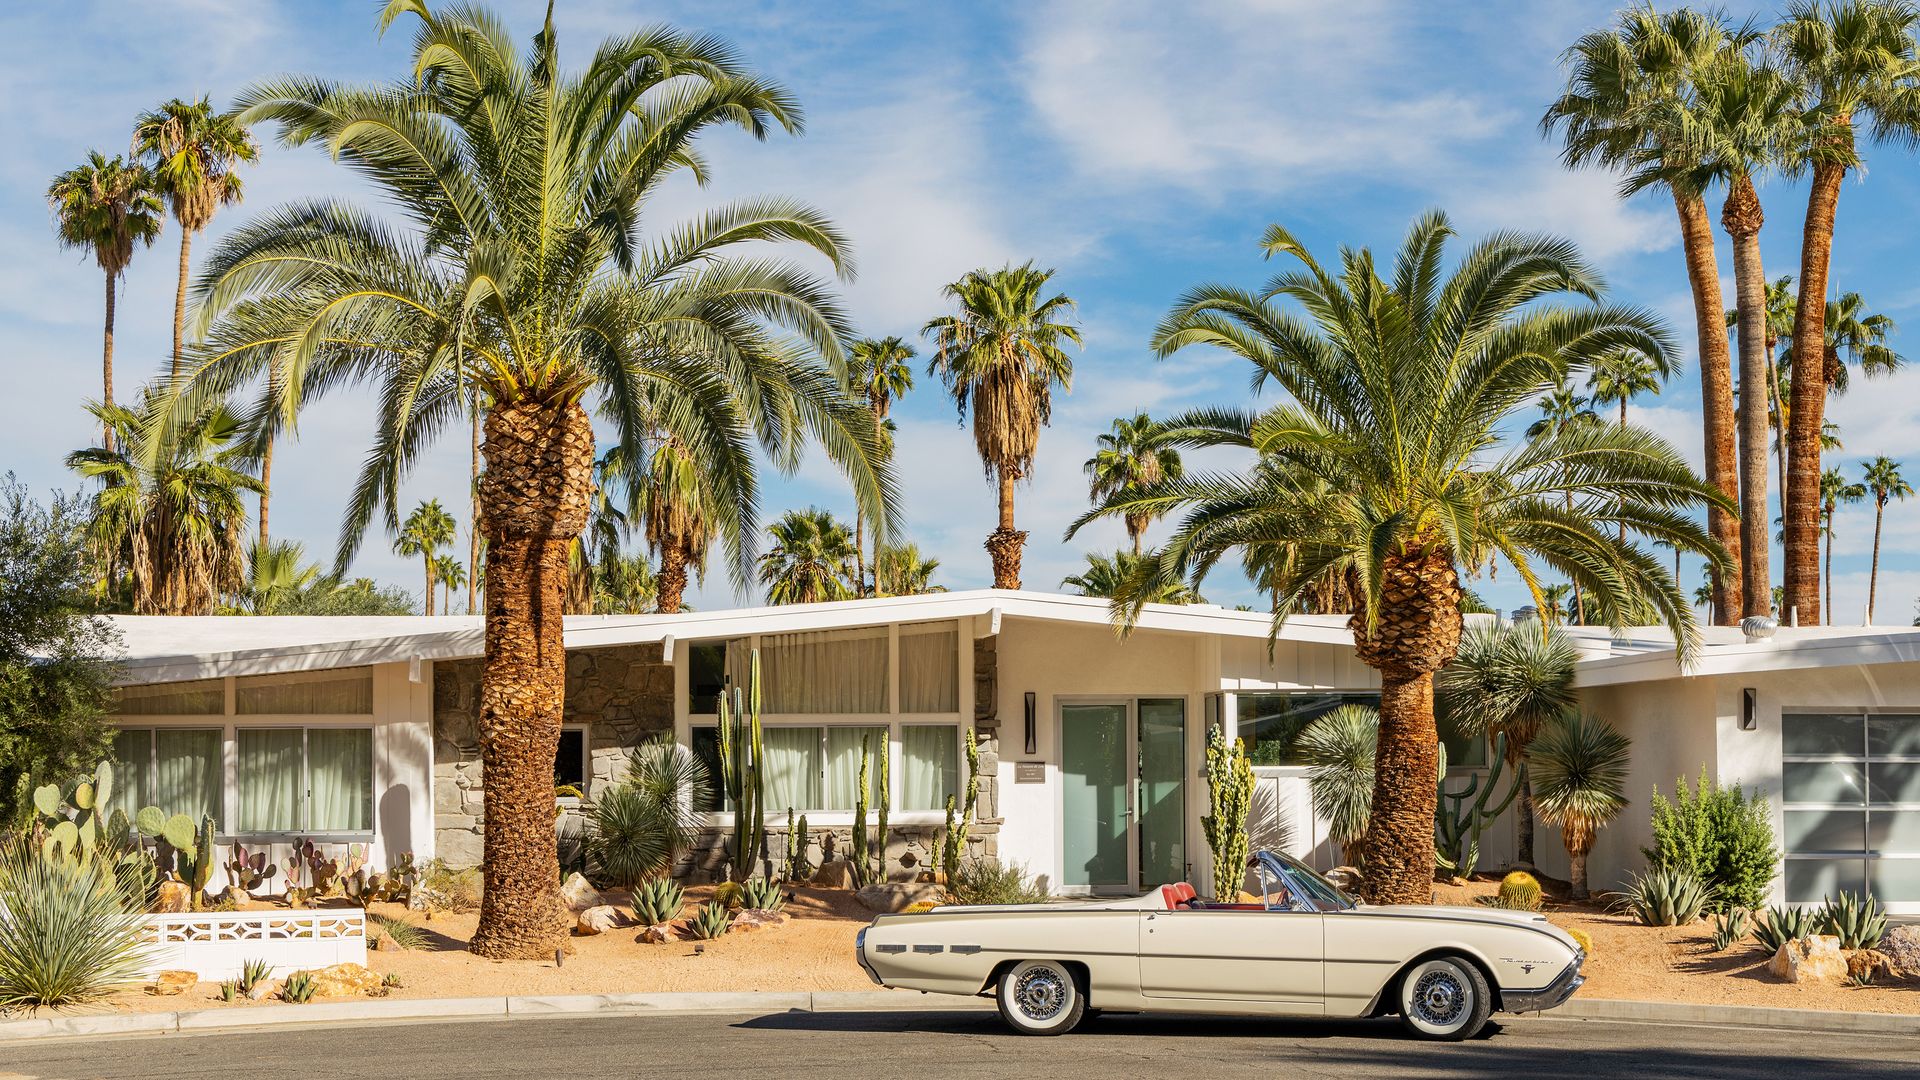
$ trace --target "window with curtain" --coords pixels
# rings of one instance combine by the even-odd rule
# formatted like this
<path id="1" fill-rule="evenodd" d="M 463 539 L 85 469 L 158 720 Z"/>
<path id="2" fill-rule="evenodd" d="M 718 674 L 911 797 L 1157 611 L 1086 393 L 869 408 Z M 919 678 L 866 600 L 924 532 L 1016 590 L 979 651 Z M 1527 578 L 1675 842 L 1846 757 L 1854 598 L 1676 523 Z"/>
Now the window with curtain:
<path id="1" fill-rule="evenodd" d="M 899 632 L 900 711 L 904 713 L 956 713 L 959 709 L 959 635 L 957 624 L 945 623 L 926 626 L 901 626 Z"/>
<path id="2" fill-rule="evenodd" d="M 869 806 L 878 805 L 879 755 L 891 753 L 888 727 L 877 725 L 839 726 L 769 726 L 763 730 L 764 767 L 763 792 L 769 818 L 783 818 L 788 806 L 797 813 L 812 811 L 851 811 L 856 805 L 862 744 L 869 752 Z M 920 754 L 919 772 L 901 772 L 915 768 L 902 754 L 891 759 L 893 782 L 898 786 L 914 775 L 925 792 L 939 790 L 938 801 L 924 806 L 896 801 L 895 809 L 944 809 L 946 795 L 954 786 L 957 725 L 912 725 L 902 731 L 913 731 Z M 690 731 L 692 751 L 706 764 L 715 778 L 716 793 L 698 809 L 709 813 L 732 809 L 719 789 L 720 762 L 716 727 L 700 726 Z"/>
<path id="3" fill-rule="evenodd" d="M 813 713 L 858 714 L 885 713 L 888 708 L 888 630 L 882 627 L 848 631 L 812 632 L 766 635 L 760 639 L 764 712 L 778 714 Z"/>
<path id="4" fill-rule="evenodd" d="M 219 827 L 222 822 L 223 776 L 222 732 L 217 729 L 178 729 L 158 728 L 154 735 L 154 761 L 153 804 L 169 814 L 185 813 L 197 821 L 210 815 Z"/>
<path id="5" fill-rule="evenodd" d="M 115 692 L 116 702 L 114 711 L 121 715 L 223 715 L 225 711 L 225 690 L 223 678 L 119 687 Z"/>
<path id="6" fill-rule="evenodd" d="M 236 712 L 242 715 L 371 715 L 373 708 L 372 672 L 370 668 L 356 668 L 254 678 L 241 678 L 236 681 Z"/>
<path id="7" fill-rule="evenodd" d="M 241 728 L 236 732 L 238 817 L 234 832 L 244 834 L 279 833 L 367 833 L 373 831 L 372 732 L 370 728 Z"/>
<path id="8" fill-rule="evenodd" d="M 115 775 L 109 815 L 115 810 L 122 811 L 130 822 L 141 807 L 152 805 L 153 728 L 123 728 L 116 732 L 112 752 Z"/>
<path id="9" fill-rule="evenodd" d="M 958 725 L 946 724 L 903 725 L 899 770 L 900 808 L 904 810 L 944 811 L 948 796 L 959 796 Z"/>
<path id="10" fill-rule="evenodd" d="M 237 733 L 237 771 L 236 784 L 238 799 L 236 831 L 240 833 L 291 833 L 304 830 L 301 812 L 305 794 L 304 767 L 304 730 L 297 728 L 240 729 Z"/>
<path id="11" fill-rule="evenodd" d="M 884 727 L 843 727 L 825 728 L 826 757 L 825 800 L 819 808 L 834 810 L 853 810 L 857 802 L 860 764 L 863 745 L 869 754 L 868 799 L 869 807 L 879 802 L 879 758 L 890 752 L 888 730 Z"/>
<path id="12" fill-rule="evenodd" d="M 812 727 L 796 728 L 771 727 L 763 729 L 762 746 L 764 753 L 762 791 L 766 806 L 784 811 L 788 806 L 796 809 L 821 808 L 820 796 L 821 746 L 820 729 Z"/>
<path id="13" fill-rule="evenodd" d="M 365 728 L 314 728 L 307 731 L 307 756 L 309 791 L 308 831 L 326 833 L 372 832 L 372 731 Z"/>

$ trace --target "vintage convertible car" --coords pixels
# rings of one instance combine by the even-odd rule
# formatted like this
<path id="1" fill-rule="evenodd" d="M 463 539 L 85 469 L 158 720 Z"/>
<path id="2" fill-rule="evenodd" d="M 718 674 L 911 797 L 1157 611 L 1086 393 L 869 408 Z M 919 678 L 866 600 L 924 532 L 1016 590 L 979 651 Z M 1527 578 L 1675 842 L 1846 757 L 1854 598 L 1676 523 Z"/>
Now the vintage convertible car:
<path id="1" fill-rule="evenodd" d="M 1138 898 L 1027 906 L 943 906 L 921 914 L 882 915 L 859 933 L 855 947 L 862 967 L 882 986 L 973 996 L 994 995 L 1005 1023 L 1024 1034 L 1061 1035 L 1098 1010 L 1367 1017 L 1398 1013 L 1407 1029 L 1421 1037 L 1456 1041 L 1477 1033 L 1492 1011 L 1529 1012 L 1557 1008 L 1581 985 L 1584 951 L 1573 938 L 1537 914 L 1476 907 L 1378 906 L 1357 903 L 1313 870 L 1287 855 L 1261 851 L 1251 857 L 1240 903 L 1202 902 L 1190 884 L 1169 885 Z"/>

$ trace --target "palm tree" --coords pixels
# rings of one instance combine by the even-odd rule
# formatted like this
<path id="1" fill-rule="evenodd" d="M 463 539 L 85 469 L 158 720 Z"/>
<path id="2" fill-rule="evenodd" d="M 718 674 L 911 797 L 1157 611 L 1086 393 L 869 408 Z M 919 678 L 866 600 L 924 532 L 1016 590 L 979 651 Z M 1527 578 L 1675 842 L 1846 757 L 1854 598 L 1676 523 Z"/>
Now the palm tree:
<path id="1" fill-rule="evenodd" d="M 1850 385 L 1847 370 L 1847 363 L 1857 364 L 1869 378 L 1895 373 L 1904 365 L 1905 358 L 1886 343 L 1897 330 L 1896 322 L 1886 314 L 1867 313 L 1863 297 L 1857 292 L 1848 292 L 1829 302 L 1826 313 L 1825 334 L 1825 371 L 1830 394 L 1844 394 Z"/>
<path id="2" fill-rule="evenodd" d="M 1044 295 L 1053 271 L 1038 269 L 1030 261 L 1018 267 L 974 270 L 942 291 L 959 312 L 931 320 L 922 331 L 936 342 L 928 374 L 939 376 L 954 399 L 962 420 L 972 407 L 974 443 L 988 474 L 997 480 L 999 497 L 998 525 L 985 542 L 994 568 L 994 588 L 1019 589 L 1022 547 L 1027 533 L 1015 529 L 1014 487 L 1031 472 L 1041 427 L 1050 422 L 1052 386 L 1071 392 L 1072 364 L 1062 345 L 1081 343 L 1080 330 L 1066 319 L 1074 302 L 1063 293 Z"/>
<path id="3" fill-rule="evenodd" d="M 569 549 L 568 614 L 588 614 L 596 611 L 600 586 L 599 568 L 606 560 L 619 558 L 630 530 L 631 512 L 638 502 L 639 489 L 635 474 L 623 447 L 616 445 L 595 461 L 588 521 L 581 533 L 575 537 Z"/>
<path id="4" fill-rule="evenodd" d="M 1540 400 L 1539 407 L 1544 415 L 1525 430 L 1528 439 L 1537 439 L 1552 435 L 1559 435 L 1583 426 L 1592 426 L 1600 422 L 1588 399 L 1574 392 L 1569 382 L 1564 377 L 1557 387 Z M 1577 581 L 1571 584 L 1573 600 L 1571 613 L 1576 621 L 1585 624 L 1585 606 L 1583 593 Z M 1567 510 L 1572 511 L 1572 492 L 1568 491 L 1565 497 Z M 1621 540 L 1624 544 L 1624 523 L 1621 524 Z"/>
<path id="5" fill-rule="evenodd" d="M 1163 356 L 1193 344 L 1217 345 L 1255 365 L 1257 388 L 1274 381 L 1289 399 L 1262 412 L 1210 408 L 1166 421 L 1175 446 L 1236 446 L 1325 476 L 1324 490 L 1286 484 L 1257 468 L 1242 478 L 1214 473 L 1163 484 L 1147 499 L 1113 499 L 1075 524 L 1136 509 L 1185 509 L 1186 517 L 1154 562 L 1152 580 L 1129 584 L 1121 618 L 1155 582 L 1199 579 L 1230 550 L 1282 544 L 1298 557 L 1274 575 L 1275 619 L 1285 619 L 1313 586 L 1331 578 L 1353 582 L 1356 608 L 1349 620 L 1358 657 L 1380 673 L 1382 698 L 1377 777 L 1365 850 L 1369 900 L 1423 902 L 1431 895 L 1437 751 L 1433 675 L 1455 657 L 1462 631 L 1460 573 L 1497 550 L 1538 600 L 1541 564 L 1584 587 L 1591 617 L 1613 625 L 1650 611 L 1670 627 L 1685 654 L 1698 636 L 1691 610 L 1660 558 L 1616 538 L 1621 521 L 1639 536 L 1679 543 L 1725 568 L 1725 553 L 1689 515 L 1704 501 L 1726 506 L 1726 497 L 1693 475 L 1677 452 L 1659 436 L 1631 426 L 1580 424 L 1502 449 L 1502 431 L 1528 404 L 1613 350 L 1628 346 L 1664 360 L 1673 349 L 1666 329 L 1649 312 L 1607 303 L 1595 272 L 1570 243 L 1547 237 L 1500 232 L 1473 246 L 1455 268 L 1444 265 L 1450 222 L 1436 211 L 1416 221 L 1384 280 L 1369 250 L 1343 250 L 1338 275 L 1323 267 L 1284 227 L 1269 228 L 1264 250 L 1297 260 L 1304 269 L 1278 275 L 1258 292 L 1209 284 L 1185 295 L 1156 331 L 1153 347 Z M 1299 316 L 1281 305 L 1290 298 L 1306 312 Z"/>
<path id="6" fill-rule="evenodd" d="M 1569 602 L 1575 590 L 1571 584 L 1560 582 L 1539 585 L 1535 609 L 1536 615 L 1542 624 L 1550 627 L 1576 621 L 1574 608 Z"/>
<path id="7" fill-rule="evenodd" d="M 1730 51 L 1745 47 L 1747 34 L 1730 30 L 1720 14 L 1683 8 L 1662 15 L 1650 6 L 1620 11 L 1612 28 L 1585 33 L 1562 57 L 1569 74 L 1564 91 L 1542 116 L 1542 131 L 1563 133 L 1563 161 L 1572 168 L 1593 165 L 1648 175 L 1670 193 L 1679 216 L 1685 264 L 1693 300 L 1700 361 L 1706 477 L 1730 502 L 1707 507 L 1708 530 L 1730 559 L 1731 579 L 1714 566 L 1714 621 L 1731 626 L 1743 608 L 1739 522 L 1732 510 L 1738 495 L 1734 403 L 1729 345 L 1721 324 L 1724 309 L 1711 221 L 1701 189 L 1688 183 L 1683 170 L 1657 168 L 1662 165 L 1685 166 L 1689 161 L 1684 148 L 1660 122 L 1672 104 L 1690 99 L 1694 74 Z"/>
<path id="8" fill-rule="evenodd" d="M 889 414 L 893 403 L 913 388 L 912 368 L 909 363 L 917 354 L 913 347 L 898 336 L 891 336 L 881 339 L 865 338 L 855 342 L 848 352 L 848 385 L 854 397 L 865 401 L 873 417 L 877 435 L 889 431 Z M 868 588 L 868 572 L 865 551 L 865 514 L 856 507 L 855 547 L 859 588 L 864 595 Z M 876 539 L 875 563 L 880 555 Z"/>
<path id="9" fill-rule="evenodd" d="M 662 563 L 657 577 L 658 611 L 667 614 L 679 613 L 690 568 L 704 580 L 707 553 L 713 538 L 717 509 L 713 504 L 714 494 L 705 475 L 686 448 L 672 437 L 662 439 L 651 457 L 645 478 L 643 514 L 645 538 L 650 550 L 659 555 Z"/>
<path id="10" fill-rule="evenodd" d="M 1495 623 L 1474 626 L 1464 634 L 1455 660 L 1440 672 L 1437 687 L 1439 698 L 1464 733 L 1480 737 L 1502 738 L 1507 764 L 1517 767 L 1526 757 L 1528 747 L 1545 726 L 1578 703 L 1572 684 L 1578 654 L 1571 637 L 1545 620 L 1548 629 Z M 1526 775 L 1522 772 L 1518 819 L 1517 861 L 1534 865 L 1534 815 Z"/>
<path id="11" fill-rule="evenodd" d="M 1805 152 L 1798 164 L 1810 167 L 1812 175 L 1802 239 L 1791 365 L 1793 380 L 1788 437 L 1789 475 L 1784 507 L 1786 600 L 1790 617 L 1816 624 L 1821 617 L 1819 527 L 1821 447 L 1826 390 L 1826 305 L 1834 228 L 1841 185 L 1847 173 L 1861 165 L 1856 139 L 1863 131 L 1871 140 L 1909 141 L 1920 131 L 1920 114 L 1912 105 L 1916 91 L 1916 27 L 1920 25 L 1920 9 L 1905 0 L 1793 0 L 1785 20 L 1772 31 L 1773 43 L 1800 95 L 1807 130 Z"/>
<path id="12" fill-rule="evenodd" d="M 208 226 L 220 207 L 240 203 L 244 188 L 236 166 L 257 161 L 258 149 L 245 124 L 233 113 L 215 113 L 207 96 L 193 102 L 175 98 L 137 117 L 134 126 L 131 152 L 151 172 L 157 192 L 164 197 L 181 231 L 173 327 L 172 374 L 177 380 L 183 372 L 184 336 L 192 237 Z"/>
<path id="13" fill-rule="evenodd" d="M 1597 405 L 1618 404 L 1618 424 L 1625 426 L 1628 421 L 1628 406 L 1632 399 L 1643 394 L 1658 394 L 1664 386 L 1664 375 L 1652 359 L 1635 350 L 1618 350 L 1599 359 L 1590 371 L 1587 383 L 1592 402 Z"/>
<path id="14" fill-rule="evenodd" d="M 436 499 L 421 501 L 409 515 L 394 541 L 393 550 L 402 557 L 418 557 L 422 559 L 424 572 L 423 611 L 426 616 L 435 615 L 434 590 L 440 579 L 436 570 L 440 549 L 449 545 L 455 537 L 457 527 L 453 518 Z"/>
<path id="15" fill-rule="evenodd" d="M 164 212 L 147 170 L 118 156 L 110 159 L 92 151 L 87 162 L 57 175 L 46 192 L 55 218 L 56 234 L 61 246 L 90 252 L 105 275 L 105 306 L 102 368 L 104 405 L 113 406 L 113 356 L 117 286 L 131 260 L 136 244 L 149 247 L 160 232 Z M 110 423 L 103 427 L 102 449 L 115 450 L 113 429 Z"/>
<path id="16" fill-rule="evenodd" d="M 1144 411 L 1130 418 L 1115 418 L 1109 433 L 1098 435 L 1095 454 L 1085 462 L 1084 468 L 1090 483 L 1092 501 L 1097 503 L 1121 493 L 1136 496 L 1166 479 L 1177 479 L 1183 475 L 1183 466 L 1178 450 L 1159 441 L 1161 429 Z M 1125 518 L 1124 522 L 1134 556 L 1141 554 L 1142 537 L 1153 519 L 1149 514 L 1135 514 Z"/>
<path id="17" fill-rule="evenodd" d="M 658 599 L 658 582 L 645 555 L 616 552 L 601 558 L 597 565 L 593 609 L 595 614 L 634 614 L 643 613 L 655 607 Z"/>
<path id="18" fill-rule="evenodd" d="M 1872 626 L 1877 590 L 1877 576 L 1884 510 L 1889 500 L 1902 500 L 1914 494 L 1914 490 L 1900 473 L 1900 463 L 1884 456 L 1878 456 L 1864 466 L 1864 484 L 1872 498 L 1876 511 L 1869 593 L 1866 614 L 1866 623 Z"/>
<path id="19" fill-rule="evenodd" d="M 1546 728 L 1533 745 L 1528 757 L 1533 803 L 1542 820 L 1560 827 L 1569 858 L 1572 899 L 1584 899 L 1589 895 L 1587 862 L 1596 834 L 1626 806 L 1625 782 L 1630 753 L 1630 741 L 1604 721 L 1582 712 L 1572 712 Z"/>
<path id="20" fill-rule="evenodd" d="M 444 590 L 441 609 L 443 614 L 451 614 L 451 594 L 453 590 L 465 587 L 467 577 L 465 564 L 450 557 L 438 558 L 434 561 L 434 573 L 435 577 Z"/>
<path id="21" fill-rule="evenodd" d="M 766 588 L 767 603 L 777 605 L 811 603 L 855 598 L 858 594 L 854 581 L 854 550 L 850 532 L 826 510 L 813 508 L 789 511 L 767 529 L 774 543 L 760 558 L 759 580 Z"/>
<path id="22" fill-rule="evenodd" d="M 1784 504 L 1787 475 L 1787 453 L 1786 449 L 1787 405 L 1790 395 L 1790 372 L 1788 366 L 1780 362 L 1778 347 L 1783 340 L 1790 344 L 1795 312 L 1795 296 L 1792 276 L 1783 275 L 1766 285 L 1766 304 L 1765 337 L 1768 367 L 1769 423 L 1776 460 L 1780 498 Z M 1737 326 L 1738 311 L 1730 311 L 1728 326 Z"/>
<path id="23" fill-rule="evenodd" d="M 787 89 L 755 76 L 724 41 L 659 27 L 606 39 L 581 69 L 563 72 L 551 20 L 523 51 L 490 11 L 401 0 L 384 7 L 379 23 L 417 19 L 413 61 L 397 83 L 369 88 L 305 76 L 262 82 L 239 97 L 243 122 L 275 121 L 283 144 L 323 146 L 387 198 L 379 213 L 324 199 L 281 209 L 234 232 L 217 251 L 196 287 L 212 333 L 185 399 L 259 378 L 288 347 L 311 355 L 278 392 L 295 401 L 365 379 L 379 388 L 374 444 L 349 503 L 336 559 L 350 560 L 374 514 L 396 531 L 399 482 L 438 432 L 461 429 L 478 394 L 486 466 L 479 486 L 487 607 L 479 727 L 487 769 L 483 905 L 471 949 L 489 958 L 550 957 L 561 939 L 550 767 L 559 741 L 565 681 L 562 628 L 568 547 L 587 522 L 595 447 L 589 406 L 634 458 L 663 443 L 683 452 L 705 493 L 711 531 L 727 542 L 736 587 L 752 579 L 761 455 L 787 469 L 815 439 L 846 474 L 870 521 L 884 523 L 897 501 L 866 411 L 847 399 L 835 372 L 849 328 L 829 281 L 767 252 L 766 244 L 797 245 L 850 274 L 845 238 L 821 213 L 774 197 L 710 210 L 651 240 L 641 231 L 659 188 L 672 177 L 710 175 L 698 141 L 714 127 L 736 127 L 755 137 L 800 129 L 800 110 Z"/>
<path id="24" fill-rule="evenodd" d="M 941 563 L 937 558 L 923 557 L 915 543 L 901 543 L 883 546 L 877 549 L 874 564 L 874 591 L 876 595 L 887 596 L 918 595 L 946 591 L 946 587 L 932 584 L 931 579 Z"/>
<path id="25" fill-rule="evenodd" d="M 1840 505 L 1857 503 L 1865 499 L 1867 492 L 1866 485 L 1848 482 L 1839 468 L 1829 468 L 1822 475 L 1822 532 L 1826 542 L 1824 567 L 1825 595 L 1832 597 L 1832 563 L 1836 513 Z M 1830 610 L 1826 612 L 1828 625 L 1832 623 Z"/>
<path id="26" fill-rule="evenodd" d="M 1114 599 L 1127 598 L 1139 603 L 1188 604 L 1205 602 L 1197 590 L 1178 580 L 1153 580 L 1154 561 L 1151 556 L 1121 549 L 1110 555 L 1093 552 L 1086 553 L 1087 567 L 1081 573 L 1062 578 L 1061 586 L 1075 591 L 1078 595 Z M 1137 581 L 1145 582 L 1137 587 L 1130 584 Z"/>
<path id="27" fill-rule="evenodd" d="M 115 433 L 114 446 L 83 449 L 67 456 L 68 468 L 102 485 L 92 498 L 89 535 L 109 574 L 108 593 L 118 592 L 120 568 L 124 568 L 131 610 L 138 615 L 213 615 L 221 596 L 239 592 L 246 584 L 245 493 L 258 491 L 258 482 L 244 470 L 239 442 L 244 425 L 238 416 L 217 402 L 183 417 L 96 403 L 89 410 Z"/>
<path id="28" fill-rule="evenodd" d="M 320 564 L 307 562 L 304 545 L 294 541 L 280 541 L 267 545 L 255 543 L 248 554 L 248 566 L 243 594 L 239 606 L 244 610 L 257 615 L 277 614 L 303 594 L 317 587 L 330 584 Z"/>

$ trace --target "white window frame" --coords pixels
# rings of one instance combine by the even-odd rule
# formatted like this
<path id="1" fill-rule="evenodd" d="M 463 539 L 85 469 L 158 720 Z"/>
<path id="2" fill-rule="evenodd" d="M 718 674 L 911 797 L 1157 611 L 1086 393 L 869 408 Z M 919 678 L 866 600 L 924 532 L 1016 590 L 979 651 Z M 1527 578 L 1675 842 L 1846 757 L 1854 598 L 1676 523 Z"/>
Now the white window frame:
<path id="1" fill-rule="evenodd" d="M 1920 708 L 1879 706 L 1841 707 L 1787 706 L 1781 710 L 1781 768 L 1779 793 L 1780 895 L 1786 898 L 1787 872 L 1793 863 L 1819 863 L 1852 862 L 1860 865 L 1865 887 L 1871 889 L 1875 863 L 1920 861 L 1920 850 L 1881 852 L 1869 847 L 1874 814 L 1920 814 L 1920 802 L 1874 802 L 1871 797 L 1871 767 L 1875 764 L 1909 764 L 1920 766 L 1920 754 L 1873 754 L 1870 748 L 1870 723 L 1876 715 L 1920 716 Z M 1862 848 L 1857 852 L 1821 851 L 1801 853 L 1789 851 L 1785 823 L 1787 812 L 1859 812 L 1862 816 Z M 1866 790 L 1860 803 L 1789 802 L 1785 789 L 1786 766 L 1792 764 L 1858 764 Z M 1785 726 L 1791 719 L 1810 716 L 1852 716 L 1861 720 L 1861 741 L 1857 753 L 1803 754 L 1785 750 Z M 1916 899 L 1879 900 L 1899 913 L 1920 908 Z M 1785 903 L 1805 907 L 1819 906 L 1820 901 L 1789 901 Z"/>

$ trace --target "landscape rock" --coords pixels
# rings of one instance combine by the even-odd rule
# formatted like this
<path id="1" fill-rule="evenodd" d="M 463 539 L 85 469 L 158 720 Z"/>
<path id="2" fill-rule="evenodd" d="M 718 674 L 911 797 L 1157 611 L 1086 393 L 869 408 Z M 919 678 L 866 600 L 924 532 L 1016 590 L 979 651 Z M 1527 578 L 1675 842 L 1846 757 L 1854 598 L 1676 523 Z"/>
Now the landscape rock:
<path id="1" fill-rule="evenodd" d="M 251 990 L 247 992 L 247 997 L 251 1000 L 263 1000 L 273 991 L 273 984 L 268 980 L 263 979 L 255 984 Z"/>
<path id="2" fill-rule="evenodd" d="M 610 905 L 597 905 L 578 912 L 574 928 L 576 934 L 582 936 L 592 936 L 608 932 L 619 927 L 623 921 L 618 909 Z"/>
<path id="3" fill-rule="evenodd" d="M 155 911 L 162 914 L 183 913 L 191 910 L 192 887 L 184 882 L 167 880 L 159 883 Z"/>
<path id="4" fill-rule="evenodd" d="M 1839 938 L 1829 935 L 1816 935 L 1783 943 L 1768 963 L 1768 973 L 1777 980 L 1798 985 L 1823 983 L 1836 984 L 1844 982 L 1848 975 L 1848 961 L 1839 947 Z"/>
<path id="5" fill-rule="evenodd" d="M 1909 925 L 1894 926 L 1885 933 L 1878 948 L 1889 960 L 1893 967 L 1906 977 L 1920 979 L 1920 925 Z"/>
<path id="6" fill-rule="evenodd" d="M 637 937 L 637 941 L 644 944 L 663 944 L 677 942 L 684 939 L 681 931 L 673 922 L 664 922 L 646 927 Z"/>
<path id="7" fill-rule="evenodd" d="M 1325 875 L 1328 881 L 1344 891 L 1355 893 L 1359 889 L 1362 878 L 1360 870 L 1351 866 L 1339 866 L 1331 870 Z"/>
<path id="8" fill-rule="evenodd" d="M 165 970 L 158 973 L 153 981 L 147 988 L 148 993 L 158 996 L 176 996 L 194 987 L 200 981 L 198 976 L 194 971 L 178 970 Z"/>
<path id="9" fill-rule="evenodd" d="M 1885 953 L 1876 949 L 1858 949 L 1847 953 L 1847 971 L 1850 979 L 1865 981 L 1876 981 L 1880 979 L 1898 979 L 1901 973 Z"/>
<path id="10" fill-rule="evenodd" d="M 751 932 L 759 929 L 777 927 L 791 918 L 783 912 L 769 909 L 744 909 L 735 916 L 731 929 L 740 932 Z"/>
<path id="11" fill-rule="evenodd" d="M 897 913 L 916 903 L 925 902 L 938 902 L 942 894 L 942 889 L 929 883 L 909 882 L 877 883 L 860 888 L 855 894 L 857 900 L 871 910 L 883 913 Z"/>
<path id="12" fill-rule="evenodd" d="M 853 888 L 854 882 L 851 864 L 840 859 L 823 864 L 812 877 L 812 884 L 828 888 L 849 889 Z"/>
<path id="13" fill-rule="evenodd" d="M 560 894 L 561 902 L 569 910 L 576 913 L 604 904 L 602 896 L 582 875 L 576 872 L 570 875 L 561 886 Z"/>
<path id="14" fill-rule="evenodd" d="M 356 997 L 377 991 L 381 987 L 382 976 L 362 965 L 350 962 L 345 962 L 308 972 L 314 982 L 314 999 Z"/>
<path id="15" fill-rule="evenodd" d="M 371 945 L 372 950 L 378 952 L 394 952 L 401 951 L 401 947 L 386 930 L 379 930 L 375 936 Z"/>

